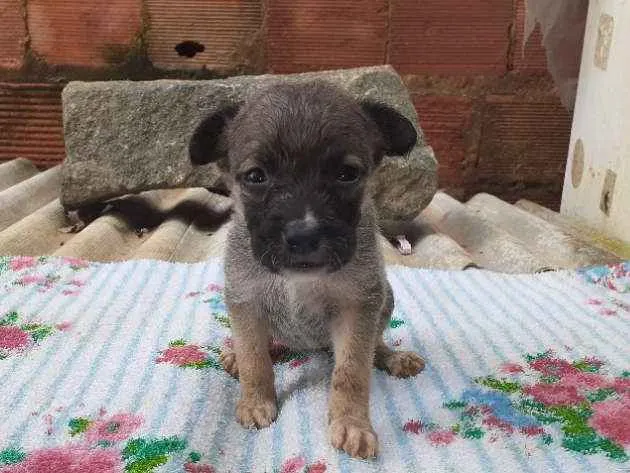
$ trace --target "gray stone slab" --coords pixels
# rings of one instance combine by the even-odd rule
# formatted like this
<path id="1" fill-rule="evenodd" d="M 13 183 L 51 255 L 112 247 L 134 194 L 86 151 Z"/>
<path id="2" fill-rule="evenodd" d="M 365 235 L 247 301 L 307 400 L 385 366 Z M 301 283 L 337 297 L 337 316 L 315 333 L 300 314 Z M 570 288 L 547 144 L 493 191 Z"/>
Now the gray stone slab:
<path id="1" fill-rule="evenodd" d="M 387 158 L 372 180 L 371 190 L 381 214 L 391 219 L 412 219 L 430 202 L 437 188 L 436 162 L 431 148 L 425 144 L 413 104 L 401 79 L 390 66 L 375 67 L 289 75 L 240 76 L 222 80 L 202 81 L 163 80 L 139 82 L 125 81 L 91 82 L 70 82 L 63 91 L 63 118 L 67 157 L 63 167 L 62 204 L 67 207 L 73 208 L 126 194 L 161 188 L 194 187 L 221 187 L 220 174 L 213 164 L 195 169 L 188 161 L 188 142 L 197 123 L 209 113 L 228 104 L 242 101 L 252 93 L 277 81 L 302 82 L 318 78 L 331 81 L 358 98 L 372 98 L 391 105 L 411 120 L 417 127 L 420 139 L 414 150 L 406 158 Z"/>

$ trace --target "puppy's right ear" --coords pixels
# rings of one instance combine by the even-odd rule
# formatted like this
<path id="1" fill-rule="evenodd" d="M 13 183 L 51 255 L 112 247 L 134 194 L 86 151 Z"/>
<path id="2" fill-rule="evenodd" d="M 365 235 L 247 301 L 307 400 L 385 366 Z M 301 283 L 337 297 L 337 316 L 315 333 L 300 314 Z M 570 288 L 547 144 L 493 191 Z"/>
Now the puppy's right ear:
<path id="1" fill-rule="evenodd" d="M 196 128 L 191 138 L 189 145 L 189 153 L 190 161 L 195 165 L 202 165 L 217 161 L 227 156 L 227 144 L 225 138 L 225 130 L 227 125 L 236 115 L 239 109 L 239 105 L 231 105 L 217 111 L 203 119 Z"/>

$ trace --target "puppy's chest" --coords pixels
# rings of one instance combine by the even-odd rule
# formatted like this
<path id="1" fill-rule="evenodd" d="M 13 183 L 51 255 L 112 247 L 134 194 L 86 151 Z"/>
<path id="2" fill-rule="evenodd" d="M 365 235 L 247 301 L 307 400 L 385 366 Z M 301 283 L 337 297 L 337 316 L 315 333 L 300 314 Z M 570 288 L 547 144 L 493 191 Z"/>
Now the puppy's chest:
<path id="1" fill-rule="evenodd" d="M 268 315 L 274 337 L 294 349 L 315 349 L 330 347 L 330 323 L 337 313 L 336 304 L 325 286 L 314 282 L 285 282 L 275 286 L 274 302 L 271 306 Z"/>

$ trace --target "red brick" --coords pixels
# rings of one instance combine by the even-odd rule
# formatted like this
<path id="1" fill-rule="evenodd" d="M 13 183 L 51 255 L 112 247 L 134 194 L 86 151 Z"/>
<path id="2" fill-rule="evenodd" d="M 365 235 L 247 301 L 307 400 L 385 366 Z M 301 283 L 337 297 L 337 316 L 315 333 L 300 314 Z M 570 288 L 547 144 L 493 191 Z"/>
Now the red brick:
<path id="1" fill-rule="evenodd" d="M 439 0 L 427 1 L 391 0 L 391 11 L 388 59 L 401 73 L 457 74 L 465 75 L 488 74 L 503 74 L 507 68 L 507 54 L 509 46 L 509 27 L 512 22 L 512 2 L 504 0 L 489 0 L 481 2 L 468 2 L 460 0 Z"/>
<path id="2" fill-rule="evenodd" d="M 171 0 L 147 0 L 147 7 L 150 20 L 149 39 L 149 52 L 150 58 L 155 66 L 167 69 L 181 69 L 206 67 L 210 69 L 227 68 L 236 68 L 249 65 L 260 58 L 250 56 L 260 55 L 261 45 L 260 31 L 262 27 L 262 6 L 260 0 L 185 0 L 175 2 Z M 193 41 L 203 45 L 204 51 L 196 53 L 193 57 L 180 56 L 174 47 L 184 41 Z"/>
<path id="3" fill-rule="evenodd" d="M 19 69 L 22 67 L 25 50 L 26 34 L 26 27 L 24 19 L 24 14 L 21 0 L 0 0 L 0 68 L 11 69 Z"/>
<path id="4" fill-rule="evenodd" d="M 356 67 L 370 65 L 381 64 L 385 61 L 388 12 L 386 0 L 322 0 L 318 1 L 306 0 L 268 0 L 266 12 L 267 20 L 267 43 L 269 64 L 271 71 L 284 73 L 315 70 Z"/>
<path id="5" fill-rule="evenodd" d="M 546 51 L 542 44 L 542 35 L 538 24 L 526 43 L 524 43 L 525 0 L 516 0 L 515 29 L 515 42 L 513 62 L 514 70 L 529 73 L 543 73 L 547 72 L 547 66 Z"/>
<path id="6" fill-rule="evenodd" d="M 130 50 L 142 29 L 142 9 L 141 0 L 29 0 L 27 4 L 29 32 L 34 53 L 49 64 L 60 65 L 102 67 L 122 60 L 125 52 Z"/>
<path id="7" fill-rule="evenodd" d="M 427 143 L 433 148 L 439 164 L 439 186 L 444 187 L 461 186 L 465 180 L 465 167 L 468 153 L 471 143 L 470 131 L 472 119 L 472 101 L 466 97 L 448 96 L 414 96 L 414 102 Z"/>
<path id="8" fill-rule="evenodd" d="M 0 84 L 0 161 L 22 157 L 33 160 L 37 164 L 48 166 L 60 162 L 65 156 L 62 125 L 61 87 L 56 85 L 38 84 Z"/>
<path id="9" fill-rule="evenodd" d="M 500 183 L 505 187 L 519 184 L 528 186 L 547 184 L 559 185 L 563 182 L 571 128 L 571 116 L 555 97 L 532 100 L 511 96 L 487 96 L 484 108 L 478 159 L 477 176 L 478 182 L 491 186 Z"/>

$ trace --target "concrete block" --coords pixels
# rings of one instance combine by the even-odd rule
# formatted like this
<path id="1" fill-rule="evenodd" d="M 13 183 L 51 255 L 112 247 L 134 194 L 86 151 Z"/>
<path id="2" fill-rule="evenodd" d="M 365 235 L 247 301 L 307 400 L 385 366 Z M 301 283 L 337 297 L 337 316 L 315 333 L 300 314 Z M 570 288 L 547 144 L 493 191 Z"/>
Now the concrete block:
<path id="1" fill-rule="evenodd" d="M 399 76 L 390 67 L 385 66 L 285 76 L 245 76 L 213 81 L 180 81 L 166 80 L 143 82 L 72 82 L 63 91 L 64 130 L 67 156 L 63 169 L 62 202 L 67 207 L 76 207 L 126 194 L 161 188 L 194 187 L 221 187 L 220 173 L 213 165 L 194 167 L 189 163 L 188 144 L 194 128 L 202 118 L 223 105 L 240 101 L 256 90 L 278 81 L 306 81 L 318 78 L 328 80 L 340 86 L 358 98 L 371 98 L 387 103 L 409 118 L 418 127 L 419 141 L 408 157 L 386 159 L 369 184 L 379 212 L 392 219 L 411 220 L 429 203 L 436 189 L 436 162 L 431 148 L 426 146 L 411 99 Z"/>

